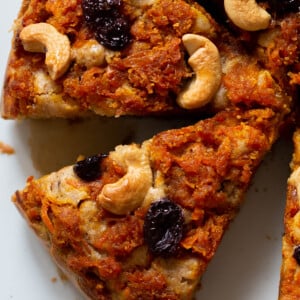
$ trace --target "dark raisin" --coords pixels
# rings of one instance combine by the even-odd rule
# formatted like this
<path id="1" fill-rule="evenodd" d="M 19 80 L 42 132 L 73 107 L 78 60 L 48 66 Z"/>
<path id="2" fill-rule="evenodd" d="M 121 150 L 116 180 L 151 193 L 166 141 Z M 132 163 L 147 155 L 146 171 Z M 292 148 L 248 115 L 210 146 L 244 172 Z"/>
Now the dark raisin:
<path id="1" fill-rule="evenodd" d="M 222 24 L 222 25 L 226 26 L 227 18 L 228 20 L 227 15 L 224 8 L 223 1 L 222 2 L 218 0 L 196 0 L 200 5 L 204 7 L 207 12 L 210 13 L 217 22 Z"/>
<path id="2" fill-rule="evenodd" d="M 294 249 L 294 251 L 293 256 L 297 262 L 298 265 L 300 265 L 300 245 L 298 246 Z"/>
<path id="3" fill-rule="evenodd" d="M 83 14 L 85 18 L 85 19 L 88 23 L 92 23 L 97 22 L 97 21 L 104 13 L 117 8 L 119 7 L 121 3 L 120 0 L 83 0 L 82 3 Z"/>
<path id="4" fill-rule="evenodd" d="M 95 36 L 98 42 L 104 46 L 112 50 L 116 50 L 117 51 L 122 49 L 129 43 L 131 39 L 130 28 L 130 24 L 125 18 L 120 15 L 119 16 L 115 14 L 108 15 L 100 20 L 95 29 Z"/>
<path id="5" fill-rule="evenodd" d="M 280 16 L 286 13 L 295 12 L 300 12 L 300 0 L 268 0 L 271 12 L 275 13 L 275 14 Z"/>
<path id="6" fill-rule="evenodd" d="M 73 169 L 76 175 L 80 178 L 85 181 L 92 181 L 97 179 L 101 174 L 101 163 L 102 159 L 106 157 L 108 155 L 101 154 L 97 155 L 88 157 L 83 160 L 79 161 L 74 165 Z"/>
<path id="7" fill-rule="evenodd" d="M 93 31 L 98 42 L 107 48 L 114 50 L 121 50 L 129 43 L 131 39 L 130 28 L 130 23 L 128 19 L 121 12 L 121 0 L 83 0 L 82 7 L 84 18 L 89 28 Z"/>
<path id="8" fill-rule="evenodd" d="M 167 256 L 175 253 L 178 249 L 179 242 L 182 238 L 183 234 L 184 220 L 181 207 L 166 198 L 159 200 L 152 203 L 146 215 L 144 225 L 144 238 L 151 252 L 155 255 Z"/>

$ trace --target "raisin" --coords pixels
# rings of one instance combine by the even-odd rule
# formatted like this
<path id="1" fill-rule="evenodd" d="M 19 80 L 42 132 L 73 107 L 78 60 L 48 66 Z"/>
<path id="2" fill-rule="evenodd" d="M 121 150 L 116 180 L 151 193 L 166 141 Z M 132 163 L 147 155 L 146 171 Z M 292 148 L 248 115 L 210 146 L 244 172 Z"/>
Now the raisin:
<path id="1" fill-rule="evenodd" d="M 74 165 L 73 169 L 76 175 L 80 178 L 85 181 L 92 181 L 97 179 L 101 174 L 101 163 L 102 159 L 106 157 L 108 155 L 101 154 L 88 157 L 83 160 L 79 161 Z"/>
<path id="2" fill-rule="evenodd" d="M 268 1 L 271 11 L 275 13 L 280 16 L 286 13 L 293 12 L 300 12 L 300 0 L 268 0 Z"/>
<path id="3" fill-rule="evenodd" d="M 120 7 L 121 2 L 119 1 L 121 0 L 83 0 L 82 3 L 83 14 L 85 18 L 85 19 L 88 23 L 92 23 L 97 22 L 97 21 L 104 13 L 117 8 Z"/>
<path id="4" fill-rule="evenodd" d="M 179 242 L 182 238 L 183 234 L 184 220 L 181 207 L 176 204 L 168 199 L 164 198 L 163 199 L 153 202 L 150 207 L 147 213 L 145 218 L 144 229 L 144 238 L 151 252 L 155 255 L 167 256 L 175 253 L 178 249 Z"/>
<path id="5" fill-rule="evenodd" d="M 204 7 L 207 12 L 212 15 L 215 20 L 219 23 L 220 23 L 224 26 L 227 26 L 227 15 L 224 8 L 223 1 L 222 3 L 218 0 L 196 0 L 200 5 Z"/>
<path id="6" fill-rule="evenodd" d="M 121 12 L 121 0 L 83 0 L 82 7 L 84 18 L 89 28 L 94 32 L 96 40 L 101 44 L 107 48 L 113 50 L 121 50 L 131 41 L 130 24 L 128 19 Z"/>
<path id="7" fill-rule="evenodd" d="M 294 249 L 294 251 L 293 256 L 297 262 L 298 265 L 300 265 L 300 245 L 298 246 Z"/>
<path id="8" fill-rule="evenodd" d="M 129 43 L 131 39 L 129 22 L 124 18 L 119 15 L 119 17 L 115 13 L 113 18 L 111 15 L 101 18 L 103 19 L 98 23 L 98 27 L 95 30 L 95 36 L 98 42 L 104 46 L 112 50 L 121 50 Z"/>

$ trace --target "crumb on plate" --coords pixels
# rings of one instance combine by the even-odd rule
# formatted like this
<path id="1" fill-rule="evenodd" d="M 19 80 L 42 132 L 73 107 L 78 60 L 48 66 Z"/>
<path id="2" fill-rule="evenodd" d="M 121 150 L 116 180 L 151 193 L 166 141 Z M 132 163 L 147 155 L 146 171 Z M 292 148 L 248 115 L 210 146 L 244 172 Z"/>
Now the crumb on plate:
<path id="1" fill-rule="evenodd" d="M 0 154 L 14 154 L 15 152 L 14 148 L 7 144 L 4 144 L 6 143 L 0 141 Z"/>

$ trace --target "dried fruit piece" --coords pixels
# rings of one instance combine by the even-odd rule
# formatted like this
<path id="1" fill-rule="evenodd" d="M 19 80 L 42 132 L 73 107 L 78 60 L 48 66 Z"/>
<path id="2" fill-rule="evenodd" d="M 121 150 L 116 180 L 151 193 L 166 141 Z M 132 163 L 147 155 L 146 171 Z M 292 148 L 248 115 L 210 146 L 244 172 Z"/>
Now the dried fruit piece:
<path id="1" fill-rule="evenodd" d="M 280 15 L 291 12 L 300 12 L 300 0 L 280 0 L 282 1 L 276 0 L 269 0 L 270 9 L 274 12 Z"/>
<path id="2" fill-rule="evenodd" d="M 293 256 L 297 262 L 299 266 L 300 264 L 300 246 L 297 246 L 294 250 Z"/>
<path id="3" fill-rule="evenodd" d="M 104 13 L 117 8 L 120 7 L 120 3 L 121 4 L 120 0 L 83 0 L 82 3 L 82 7 L 84 16 L 86 21 L 90 23 L 98 22 L 97 21 L 97 19 L 101 18 Z"/>
<path id="4" fill-rule="evenodd" d="M 95 180 L 100 176 L 101 172 L 101 163 L 102 159 L 106 157 L 108 155 L 100 154 L 98 155 L 88 157 L 83 160 L 79 161 L 74 165 L 73 169 L 76 175 L 80 178 L 85 181 L 91 181 Z"/>
<path id="5" fill-rule="evenodd" d="M 85 20 L 89 28 L 95 33 L 95 37 L 99 43 L 108 48 L 115 51 L 121 50 L 129 43 L 131 39 L 130 28 L 130 24 L 127 18 L 122 14 L 120 10 L 121 4 L 120 0 L 84 0 L 82 3 L 82 7 Z"/>
<path id="6" fill-rule="evenodd" d="M 124 48 L 131 40 L 130 29 L 130 25 L 128 21 L 120 15 L 119 15 L 115 14 L 110 14 L 107 16 L 102 18 L 98 25 L 98 26 L 95 30 L 95 36 L 98 42 L 104 46 L 112 50 L 120 50 Z"/>
<path id="7" fill-rule="evenodd" d="M 165 256 L 173 254 L 177 251 L 180 240 L 181 241 L 183 234 L 184 220 L 181 207 L 176 204 L 168 199 L 164 198 L 164 199 L 159 200 L 152 203 L 147 213 L 145 218 L 144 229 L 144 238 L 151 252 L 156 255 L 160 255 Z"/>

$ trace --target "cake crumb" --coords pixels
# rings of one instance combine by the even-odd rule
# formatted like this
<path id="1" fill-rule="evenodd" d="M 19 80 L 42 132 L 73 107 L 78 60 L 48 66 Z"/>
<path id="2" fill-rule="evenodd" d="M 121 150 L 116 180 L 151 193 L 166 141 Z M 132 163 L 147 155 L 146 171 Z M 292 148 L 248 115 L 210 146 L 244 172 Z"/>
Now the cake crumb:
<path id="1" fill-rule="evenodd" d="M 61 281 L 66 281 L 64 282 L 68 281 L 68 278 L 66 274 L 59 268 L 58 269 L 58 274 Z"/>
<path id="2" fill-rule="evenodd" d="M 10 155 L 15 153 L 15 152 L 14 148 L 9 145 L 4 143 L 0 141 L 0 153 L 3 154 L 8 154 Z"/>
<path id="3" fill-rule="evenodd" d="M 57 282 L 57 278 L 56 277 L 52 277 L 51 280 L 52 283 L 56 283 Z"/>

